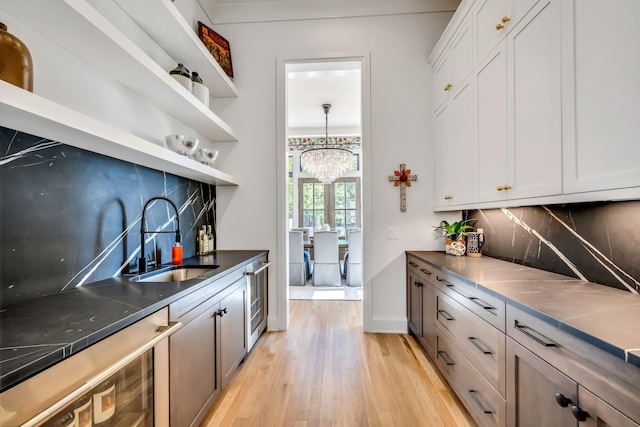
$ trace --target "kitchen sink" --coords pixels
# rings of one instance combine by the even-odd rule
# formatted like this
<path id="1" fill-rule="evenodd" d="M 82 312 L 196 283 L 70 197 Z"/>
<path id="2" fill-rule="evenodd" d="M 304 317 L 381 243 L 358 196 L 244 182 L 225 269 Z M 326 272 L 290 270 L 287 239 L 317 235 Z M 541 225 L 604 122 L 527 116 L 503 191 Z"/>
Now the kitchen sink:
<path id="1" fill-rule="evenodd" d="M 162 268 L 161 269 L 135 276 L 130 279 L 131 281 L 140 282 L 178 282 L 192 279 L 203 276 L 220 266 L 214 265 L 210 265 L 208 266 L 189 267 L 183 266 L 174 266 Z"/>

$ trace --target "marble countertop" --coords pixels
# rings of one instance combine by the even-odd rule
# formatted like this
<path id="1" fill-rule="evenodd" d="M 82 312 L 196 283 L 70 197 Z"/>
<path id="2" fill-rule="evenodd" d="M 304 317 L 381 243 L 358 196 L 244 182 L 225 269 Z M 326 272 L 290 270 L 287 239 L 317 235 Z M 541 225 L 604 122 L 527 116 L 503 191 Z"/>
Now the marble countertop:
<path id="1" fill-rule="evenodd" d="M 640 296 L 626 291 L 565 276 L 488 257 L 476 258 L 451 256 L 442 252 L 406 251 L 420 259 L 456 276 L 460 279 L 501 299 L 529 313 L 542 320 L 640 368 Z"/>
<path id="2" fill-rule="evenodd" d="M 203 279 L 194 279 L 181 282 L 156 283 L 150 282 L 133 282 L 128 279 L 134 275 L 127 275 L 97 282 L 66 291 L 41 297 L 9 306 L 0 310 L 0 393 L 82 350 L 106 337 L 167 306 L 204 285 Z M 218 267 L 205 275 L 208 279 L 214 277 L 220 278 L 267 253 L 263 250 L 229 251 L 217 251 L 215 255 L 190 258 L 184 261 L 184 265 L 217 265 Z"/>

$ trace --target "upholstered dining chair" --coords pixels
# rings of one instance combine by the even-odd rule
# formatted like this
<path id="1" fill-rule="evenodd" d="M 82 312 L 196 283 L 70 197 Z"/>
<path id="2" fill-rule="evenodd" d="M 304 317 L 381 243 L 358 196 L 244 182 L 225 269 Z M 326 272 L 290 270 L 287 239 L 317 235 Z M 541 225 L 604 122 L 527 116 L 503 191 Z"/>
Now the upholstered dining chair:
<path id="1" fill-rule="evenodd" d="M 362 230 L 350 230 L 348 233 L 348 256 L 345 255 L 344 267 L 346 272 L 346 283 L 350 286 L 362 286 L 363 282 L 363 271 L 362 267 L 363 253 L 363 247 Z"/>
<path id="2" fill-rule="evenodd" d="M 314 261 L 312 283 L 315 286 L 341 286 L 341 273 L 339 256 L 338 235 L 338 231 L 318 231 L 314 233 Z"/>
<path id="3" fill-rule="evenodd" d="M 304 286 L 306 283 L 306 279 L 304 261 L 304 255 L 303 232 L 299 231 L 289 231 L 289 286 Z"/>

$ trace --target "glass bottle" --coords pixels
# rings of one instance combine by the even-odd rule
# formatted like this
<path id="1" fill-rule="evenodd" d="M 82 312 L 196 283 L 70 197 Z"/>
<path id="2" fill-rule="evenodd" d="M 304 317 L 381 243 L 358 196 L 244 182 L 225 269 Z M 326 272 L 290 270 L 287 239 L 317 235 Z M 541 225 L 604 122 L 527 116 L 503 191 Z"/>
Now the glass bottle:
<path id="1" fill-rule="evenodd" d="M 113 421 L 115 421 L 116 401 L 115 390 L 116 386 L 115 382 L 111 377 L 99 385 L 92 390 L 93 410 L 93 414 L 94 426 L 107 427 L 112 425 Z"/>
<path id="2" fill-rule="evenodd" d="M 74 402 L 73 406 L 73 413 L 75 417 L 75 427 L 90 427 L 93 425 L 92 408 L 92 400 L 90 394 L 86 394 Z"/>
<path id="3" fill-rule="evenodd" d="M 0 79 L 23 89 L 33 92 L 33 63 L 31 55 L 27 47 L 20 39 L 8 32 L 6 25 L 0 22 L 0 52 L 3 52 L 0 56 Z"/>

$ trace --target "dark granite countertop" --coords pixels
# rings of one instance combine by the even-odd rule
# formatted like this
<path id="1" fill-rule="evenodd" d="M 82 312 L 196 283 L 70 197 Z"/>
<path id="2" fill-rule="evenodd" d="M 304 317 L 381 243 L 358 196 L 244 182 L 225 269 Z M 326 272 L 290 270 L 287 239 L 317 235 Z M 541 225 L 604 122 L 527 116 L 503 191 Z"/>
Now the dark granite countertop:
<path id="1" fill-rule="evenodd" d="M 640 296 L 626 291 L 496 259 L 487 257 L 478 258 L 450 256 L 442 252 L 406 251 L 420 259 L 456 276 L 460 279 L 505 301 L 558 328 L 640 368 Z"/>
<path id="2" fill-rule="evenodd" d="M 203 276 L 207 280 L 195 279 L 179 282 L 158 283 L 148 282 L 134 282 L 129 280 L 132 275 L 113 278 L 89 284 L 67 291 L 41 297 L 9 306 L 0 310 L 0 392 L 4 391 L 118 331 L 159 310 L 210 282 L 210 278 L 221 278 L 265 254 L 265 250 L 219 251 L 214 255 L 185 259 L 184 265 L 218 265 L 215 269 Z"/>

